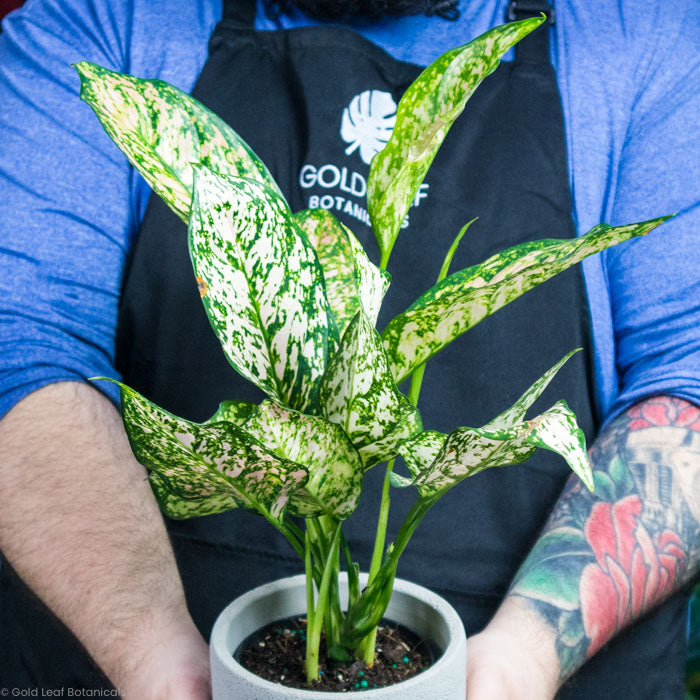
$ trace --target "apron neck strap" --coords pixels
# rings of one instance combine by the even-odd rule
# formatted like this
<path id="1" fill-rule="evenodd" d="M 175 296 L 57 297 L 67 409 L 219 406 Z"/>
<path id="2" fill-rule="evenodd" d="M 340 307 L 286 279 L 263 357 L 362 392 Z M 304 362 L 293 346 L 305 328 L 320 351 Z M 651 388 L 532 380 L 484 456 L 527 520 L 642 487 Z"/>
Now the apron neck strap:
<path id="1" fill-rule="evenodd" d="M 554 7 L 546 0 L 510 0 L 506 12 L 506 21 L 511 22 L 537 16 L 543 13 L 547 16 L 546 22 L 531 34 L 515 46 L 515 60 L 519 63 L 525 63 L 550 64 L 549 35 L 551 26 L 555 25 L 556 17 Z"/>
<path id="2" fill-rule="evenodd" d="M 555 24 L 556 18 L 554 7 L 546 0 L 510 0 L 507 6 L 506 15 L 506 21 L 510 22 L 536 16 L 542 13 L 546 13 L 547 21 L 532 34 L 515 46 L 515 61 L 521 63 L 542 63 L 549 64 L 549 28 Z M 223 0 L 222 20 L 228 24 L 232 24 L 245 28 L 253 28 L 256 14 L 256 0 Z"/>
<path id="3" fill-rule="evenodd" d="M 256 14 L 256 0 L 223 0 L 222 21 L 226 21 L 229 24 L 234 24 L 244 28 L 253 28 Z"/>

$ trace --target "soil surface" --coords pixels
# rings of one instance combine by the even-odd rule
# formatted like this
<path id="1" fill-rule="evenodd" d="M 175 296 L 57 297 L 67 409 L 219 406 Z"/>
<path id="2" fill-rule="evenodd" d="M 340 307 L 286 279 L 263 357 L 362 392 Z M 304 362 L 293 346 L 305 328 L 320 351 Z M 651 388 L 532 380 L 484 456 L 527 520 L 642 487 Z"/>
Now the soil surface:
<path id="1" fill-rule="evenodd" d="M 320 680 L 314 684 L 313 691 L 347 692 L 361 691 L 388 686 L 408 679 L 425 670 L 437 657 L 425 642 L 420 641 L 412 632 L 384 619 L 378 628 L 375 662 L 371 669 L 362 660 L 343 665 L 325 659 L 325 645 L 322 637 L 319 653 Z M 290 687 L 308 689 L 304 668 L 306 648 L 306 618 L 296 617 L 276 622 L 256 633 L 243 642 L 234 656 L 244 667 L 262 678 Z"/>

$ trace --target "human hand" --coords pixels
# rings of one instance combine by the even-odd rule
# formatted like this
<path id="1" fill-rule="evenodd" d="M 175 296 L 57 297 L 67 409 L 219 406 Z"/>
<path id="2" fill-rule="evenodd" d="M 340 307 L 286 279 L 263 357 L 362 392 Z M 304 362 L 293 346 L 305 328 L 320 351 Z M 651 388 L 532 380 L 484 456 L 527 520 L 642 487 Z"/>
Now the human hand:
<path id="1" fill-rule="evenodd" d="M 152 651 L 125 681 L 114 683 L 119 689 L 124 691 L 124 697 L 128 700 L 210 700 L 212 696 L 211 689 L 209 655 L 208 646 L 194 627 L 190 630 L 186 630 L 165 640 L 154 647 Z"/>
<path id="2" fill-rule="evenodd" d="M 467 638 L 467 700 L 551 700 L 555 696 L 559 683 L 559 665 L 551 638 L 541 626 L 540 621 L 534 617 L 516 601 L 507 598 L 492 622 L 480 633 Z"/>
<path id="3" fill-rule="evenodd" d="M 547 678 L 509 635 L 484 631 L 468 639 L 467 650 L 467 700 L 549 700 L 554 697 L 555 690 Z"/>

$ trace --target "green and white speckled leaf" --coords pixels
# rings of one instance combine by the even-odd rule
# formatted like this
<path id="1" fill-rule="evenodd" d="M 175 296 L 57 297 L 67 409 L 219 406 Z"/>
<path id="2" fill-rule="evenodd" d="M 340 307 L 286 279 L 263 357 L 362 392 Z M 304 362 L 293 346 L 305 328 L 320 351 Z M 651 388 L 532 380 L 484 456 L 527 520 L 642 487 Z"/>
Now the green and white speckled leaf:
<path id="1" fill-rule="evenodd" d="M 540 446 L 563 455 L 571 467 L 591 490 L 593 486 L 592 474 L 585 450 L 585 438 L 576 423 L 575 416 L 562 400 L 544 413 L 530 421 L 523 421 L 526 412 L 531 407 L 561 368 L 579 349 L 569 353 L 532 384 L 512 406 L 481 428 L 459 428 L 448 436 L 434 431 L 425 431 L 402 443 L 398 448 L 411 474 L 411 479 L 394 473 L 390 477 L 395 487 L 417 486 L 421 495 L 428 496 L 486 468 L 518 463 L 528 459 Z"/>
<path id="2" fill-rule="evenodd" d="M 366 469 L 370 468 L 375 465 L 395 457 L 398 453 L 398 447 L 401 443 L 422 430 L 422 423 L 420 415 L 415 406 L 404 396 L 400 394 L 398 406 L 394 414 L 395 420 L 393 424 L 383 436 L 359 447 L 359 452 Z"/>
<path id="3" fill-rule="evenodd" d="M 496 69 L 502 56 L 521 39 L 539 26 L 545 18 L 537 17 L 496 27 L 463 46 L 448 51 L 426 68 L 408 89 L 399 102 L 395 125 L 389 142 L 372 160 L 369 173 L 367 199 L 370 218 L 384 260 L 391 250 L 403 220 L 418 189 L 447 133 L 482 80 Z"/>
<path id="4" fill-rule="evenodd" d="M 306 485 L 292 496 L 289 509 L 306 517 L 318 516 L 327 513 L 342 519 L 347 518 L 356 509 L 363 483 L 363 468 L 359 455 L 341 428 L 320 417 L 306 415 L 283 407 L 273 401 L 263 401 L 244 424 L 244 428 L 278 456 L 304 466 L 310 474 Z"/>
<path id="5" fill-rule="evenodd" d="M 320 401 L 323 414 L 332 422 L 341 426 L 361 455 L 366 469 L 397 454 L 397 444 L 421 430 L 421 423 L 418 411 L 398 390 L 393 380 L 381 339 L 364 313 L 360 311 L 348 327 L 339 347 L 330 360 L 320 385 Z"/>
<path id="6" fill-rule="evenodd" d="M 413 480 L 422 472 L 432 465 L 447 439 L 447 435 L 436 431 L 423 431 L 399 445 L 399 453 L 403 458 L 411 474 L 411 480 L 394 473 L 390 477 L 394 486 L 407 486 L 413 484 Z"/>
<path id="7" fill-rule="evenodd" d="M 403 313 L 393 319 L 383 332 L 383 339 L 397 384 L 401 383 L 418 367 L 460 335 L 491 314 L 531 289 L 594 253 L 636 236 L 645 235 L 670 217 L 662 217 L 648 221 L 615 227 L 602 223 L 583 236 L 567 240 L 545 239 L 515 246 L 493 256 L 481 264 L 453 273 L 427 291 Z"/>
<path id="8" fill-rule="evenodd" d="M 324 372 L 330 336 L 332 346 L 336 344 L 335 330 L 325 292 L 323 274 L 314 250 L 293 222 L 283 201 L 270 189 L 255 181 L 239 178 L 225 178 L 202 166 L 196 166 L 193 206 L 189 229 L 190 253 L 206 312 L 229 361 L 237 371 L 281 403 L 299 410 L 315 407 L 319 381 Z"/>
<path id="9" fill-rule="evenodd" d="M 491 430 L 484 428 L 458 428 L 447 437 L 432 463 L 427 466 L 420 466 L 419 454 L 410 468 L 414 474 L 412 480 L 394 480 L 395 485 L 403 486 L 410 482 L 417 487 L 423 498 L 448 489 L 464 479 L 488 468 L 517 464 L 526 460 L 539 448 L 549 449 L 561 455 L 589 489 L 593 489 L 592 471 L 586 453 L 585 439 L 583 433 L 577 425 L 575 416 L 564 401 L 559 401 L 553 407 L 531 420 L 518 423 L 509 429 Z M 438 441 L 428 444 L 424 458 L 429 459 Z M 410 450 L 410 444 L 402 446 L 402 454 Z"/>
<path id="10" fill-rule="evenodd" d="M 169 489 L 166 481 L 156 471 L 150 471 L 148 478 L 157 501 L 162 511 L 170 518 L 180 520 L 226 512 L 238 507 L 238 502 L 234 497 L 224 494 L 215 494 L 198 498 L 184 498 Z"/>
<path id="11" fill-rule="evenodd" d="M 223 511 L 237 506 L 259 511 L 263 509 L 274 519 L 280 519 L 292 493 L 303 486 L 308 478 L 308 472 L 303 466 L 278 456 L 239 426 L 229 422 L 197 424 L 175 416 L 157 406 L 126 385 L 116 382 L 120 385 L 122 419 L 133 453 L 138 461 L 156 476 L 152 481 L 155 493 L 167 514 L 176 519 Z"/>
<path id="12" fill-rule="evenodd" d="M 212 423 L 225 421 L 234 423 L 238 425 L 242 425 L 255 409 L 257 404 L 241 400 L 230 400 L 221 402 L 217 410 L 205 423 Z"/>
<path id="13" fill-rule="evenodd" d="M 355 282 L 364 312 L 373 328 L 376 324 L 382 302 L 391 282 L 391 274 L 373 264 L 368 257 L 362 245 L 350 230 L 344 227 L 352 250 L 355 266 Z"/>
<path id="14" fill-rule="evenodd" d="M 340 338 L 345 329 L 359 309 L 360 303 L 355 285 L 355 271 L 351 248 L 343 226 L 335 218 L 327 209 L 312 209 L 298 212 L 293 215 L 294 220 L 304 233 L 316 252 L 323 272 L 327 298 L 335 320 Z"/>
<path id="15" fill-rule="evenodd" d="M 251 178 L 262 182 L 280 194 L 278 187 L 266 167 L 244 141 L 222 120 L 192 97 L 164 81 L 143 79 L 115 72 L 89 62 L 81 62 L 74 65 L 81 78 L 81 97 L 94 111 L 108 134 L 155 191 L 183 221 L 188 222 L 192 195 L 192 163 L 200 163 L 221 174 Z"/>
<path id="16" fill-rule="evenodd" d="M 536 447 L 551 450 L 561 455 L 590 491 L 594 492 L 594 483 L 592 469 L 586 450 L 585 436 L 578 426 L 574 412 L 569 408 L 565 401 L 561 400 L 546 412 L 528 422 L 530 429 L 528 441 Z"/>
<path id="17" fill-rule="evenodd" d="M 535 382 L 524 393 L 511 407 L 482 427 L 486 430 L 493 431 L 511 428 L 522 421 L 527 411 L 540 396 L 564 364 L 575 354 L 581 350 L 581 347 L 570 352 L 566 355 Z"/>
<path id="18" fill-rule="evenodd" d="M 399 474 L 393 471 L 391 471 L 389 475 L 390 484 L 395 487 L 399 488 L 403 488 L 411 486 L 414 484 L 413 479 Z"/>
<path id="19" fill-rule="evenodd" d="M 361 306 L 374 325 L 391 279 L 390 275 L 376 266 L 370 261 L 361 244 L 347 227 L 336 219 L 330 211 L 323 209 L 314 209 L 297 212 L 294 216 L 296 222 L 304 232 L 316 251 L 323 269 L 327 296 L 335 317 L 340 338 Z"/>

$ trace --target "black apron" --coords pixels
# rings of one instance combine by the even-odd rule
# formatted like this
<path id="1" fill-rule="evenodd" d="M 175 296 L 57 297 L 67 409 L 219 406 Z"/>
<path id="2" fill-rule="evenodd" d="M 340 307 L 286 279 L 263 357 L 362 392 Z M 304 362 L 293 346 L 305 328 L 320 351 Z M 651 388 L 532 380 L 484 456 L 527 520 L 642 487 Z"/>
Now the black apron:
<path id="1" fill-rule="evenodd" d="M 255 1 L 224 2 L 224 16 L 211 37 L 209 56 L 192 94 L 234 127 L 268 166 L 294 211 L 322 206 L 350 227 L 377 263 L 376 244 L 368 224 L 364 196 L 374 124 L 403 93 L 422 68 L 398 61 L 347 27 L 315 27 L 273 32 L 254 31 Z M 455 256 L 452 271 L 472 265 L 507 247 L 533 239 L 573 237 L 563 122 L 555 76 L 549 60 L 548 29 L 543 27 L 517 46 L 515 62 L 505 63 L 482 84 L 446 138 L 396 242 L 389 267 L 394 278 L 378 319 L 380 329 L 434 283 L 445 253 L 462 224 L 478 216 Z M 425 427 L 447 432 L 458 426 L 484 424 L 514 402 L 531 383 L 572 348 L 585 347 L 562 370 L 532 411 L 541 411 L 565 397 L 590 442 L 598 424 L 593 414 L 592 343 L 580 265 L 530 292 L 468 332 L 429 362 L 419 406 Z M 186 228 L 157 196 L 152 196 L 128 267 L 118 328 L 117 363 L 125 382 L 171 412 L 198 422 L 209 417 L 223 399 L 260 400 L 264 395 L 230 368 L 207 320 L 196 287 L 187 249 Z M 398 574 L 435 590 L 456 606 L 470 635 L 482 628 L 494 612 L 524 556 L 535 541 L 568 476 L 568 466 L 555 454 L 543 450 L 524 465 L 486 471 L 451 490 L 423 520 L 400 563 Z M 218 612 L 237 595 L 263 582 L 303 571 L 301 563 L 284 538 L 254 513 L 234 512 L 186 521 L 167 521 L 193 619 L 207 639 Z M 680 597 L 649 620 L 622 635 L 582 670 L 560 695 L 565 698 L 682 697 L 684 605 Z M 15 643 L 35 685 L 100 685 L 70 639 L 36 641 L 28 614 L 42 614 L 25 592 L 21 641 Z M 360 506 L 345 528 L 355 558 L 365 570 L 369 565 L 384 468 L 368 471 Z M 389 538 L 394 534 L 415 497 L 411 489 L 392 490 Z M 22 585 L 10 572 L 3 577 L 14 590 Z"/>

